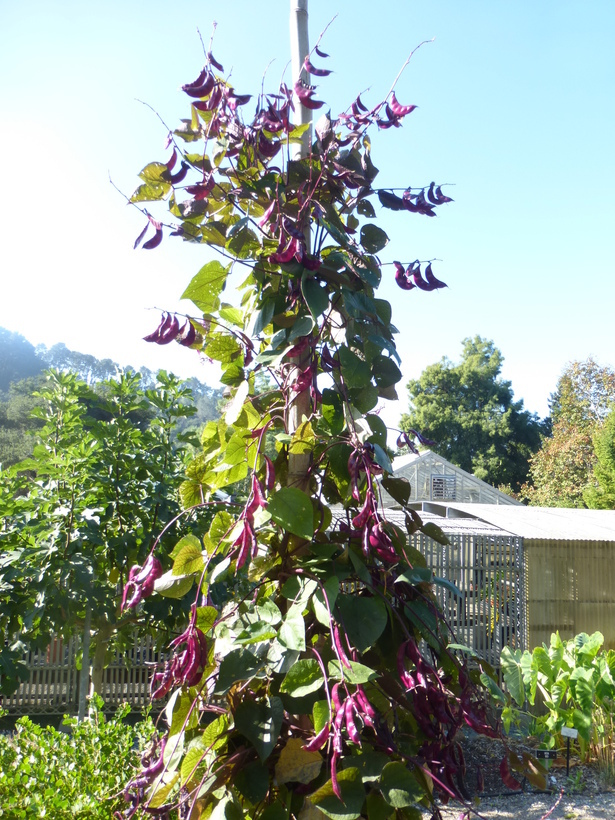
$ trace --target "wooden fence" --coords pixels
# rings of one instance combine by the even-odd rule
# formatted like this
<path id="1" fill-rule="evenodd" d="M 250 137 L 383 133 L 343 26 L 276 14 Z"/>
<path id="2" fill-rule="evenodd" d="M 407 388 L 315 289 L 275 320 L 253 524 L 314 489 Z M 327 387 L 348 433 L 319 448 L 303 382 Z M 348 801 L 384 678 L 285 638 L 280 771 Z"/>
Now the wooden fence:
<path id="1" fill-rule="evenodd" d="M 75 637 L 66 642 L 57 637 L 46 650 L 27 652 L 25 659 L 30 677 L 23 682 L 15 693 L 8 697 L 0 697 L 0 705 L 12 715 L 35 714 L 61 715 L 77 713 L 80 676 L 81 672 L 76 668 L 76 658 L 80 648 L 80 639 Z M 161 659 L 159 654 L 154 651 L 152 638 L 145 638 L 136 642 L 131 650 L 115 657 L 104 673 L 101 694 L 105 702 L 105 710 L 114 711 L 122 702 L 128 702 L 134 710 L 140 711 L 150 703 L 149 692 L 149 682 L 152 666 Z"/>
<path id="2" fill-rule="evenodd" d="M 435 574 L 454 583 L 459 591 L 458 596 L 442 586 L 434 587 L 439 602 L 455 633 L 457 642 L 469 647 L 497 668 L 502 647 L 527 648 L 527 618 L 524 552 L 522 539 L 517 537 L 448 533 L 449 545 L 442 545 L 421 534 L 412 535 L 412 545 L 423 553 Z M 28 653 L 26 660 L 30 675 L 13 696 L 0 699 L 0 704 L 12 714 L 75 714 L 77 710 L 80 674 L 77 670 L 75 661 L 79 646 L 77 637 L 67 643 L 57 640 L 45 651 Z M 144 639 L 122 656 L 117 656 L 105 672 L 102 695 L 108 709 L 113 710 L 125 700 L 138 712 L 149 703 L 149 679 L 153 663 L 160 662 L 160 656 L 155 653 L 152 639 Z"/>

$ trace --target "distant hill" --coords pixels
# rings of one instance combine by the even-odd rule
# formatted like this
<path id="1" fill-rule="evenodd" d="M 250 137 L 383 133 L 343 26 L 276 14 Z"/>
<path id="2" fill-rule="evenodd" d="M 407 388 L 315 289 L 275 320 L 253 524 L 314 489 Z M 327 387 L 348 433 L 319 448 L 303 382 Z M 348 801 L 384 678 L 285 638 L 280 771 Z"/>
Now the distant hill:
<path id="1" fill-rule="evenodd" d="M 94 386 L 99 382 L 113 377 L 121 370 L 135 370 L 141 374 L 144 388 L 152 387 L 156 381 L 156 373 L 144 367 L 137 369 L 129 367 L 123 368 L 111 359 L 98 359 L 91 355 L 68 349 L 65 344 L 60 343 L 48 348 L 43 345 L 35 347 L 23 336 L 0 327 L 0 466 L 6 467 L 30 455 L 34 444 L 34 437 L 27 432 L 36 430 L 38 422 L 29 415 L 37 400 L 33 394 L 41 384 L 45 370 L 52 368 L 72 372 L 89 385 Z M 197 413 L 189 419 L 185 419 L 181 433 L 188 429 L 198 429 L 208 421 L 219 417 L 218 407 L 222 398 L 222 390 L 207 385 L 195 378 L 185 380 L 192 392 Z"/>

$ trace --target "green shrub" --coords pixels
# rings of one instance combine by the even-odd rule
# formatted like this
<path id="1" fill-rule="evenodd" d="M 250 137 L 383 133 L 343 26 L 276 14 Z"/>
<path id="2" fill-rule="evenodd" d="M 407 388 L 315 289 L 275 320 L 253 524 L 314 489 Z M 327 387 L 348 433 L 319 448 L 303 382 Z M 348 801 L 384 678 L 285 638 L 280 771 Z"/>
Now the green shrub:
<path id="1" fill-rule="evenodd" d="M 26 716 L 17 720 L 15 734 L 0 737 L 0 816 L 16 820 L 38 818 L 93 820 L 111 820 L 114 811 L 126 808 L 121 791 L 139 765 L 140 754 L 154 731 L 153 722 L 148 718 L 132 727 L 123 722 L 131 708 L 125 704 L 112 719 L 106 721 L 101 711 L 102 702 L 99 698 L 93 703 L 90 719 L 79 723 L 73 718 L 65 718 L 66 732 L 50 727 L 42 727 Z"/>
<path id="2" fill-rule="evenodd" d="M 549 646 L 536 647 L 532 652 L 504 648 L 501 657 L 503 678 L 509 693 L 519 707 L 524 707 L 526 700 L 532 707 L 539 703 L 544 707 L 531 723 L 530 734 L 537 736 L 548 746 L 563 745 L 561 730 L 565 727 L 577 728 L 579 751 L 585 760 L 594 755 L 604 771 L 614 771 L 615 651 L 603 649 L 604 638 L 599 631 L 590 636 L 584 632 L 563 643 L 558 633 L 552 634 Z M 503 714 L 504 722 L 518 721 L 519 710 L 510 707 Z"/>

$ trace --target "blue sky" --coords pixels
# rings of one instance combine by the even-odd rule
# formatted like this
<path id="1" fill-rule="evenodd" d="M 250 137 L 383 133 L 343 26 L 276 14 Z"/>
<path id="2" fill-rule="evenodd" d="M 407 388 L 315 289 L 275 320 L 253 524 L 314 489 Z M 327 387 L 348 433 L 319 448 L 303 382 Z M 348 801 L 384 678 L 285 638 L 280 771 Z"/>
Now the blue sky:
<path id="1" fill-rule="evenodd" d="M 336 115 L 362 90 L 367 102 L 379 102 L 411 50 L 422 40 L 436 38 L 416 53 L 397 87 L 399 101 L 419 105 L 403 126 L 374 136 L 373 154 L 382 187 L 448 182 L 455 203 L 442 208 L 438 219 L 387 212 L 382 223 L 392 239 L 381 260 L 437 258 L 434 271 L 450 288 L 433 293 L 401 292 L 389 281 L 381 294 L 393 302 L 405 379 L 418 376 L 424 367 L 445 355 L 457 360 L 463 338 L 477 334 L 494 340 L 505 356 L 504 375 L 530 410 L 546 415 L 548 397 L 567 361 L 594 356 L 602 364 L 615 364 L 614 162 L 615 106 L 615 4 L 610 0 L 518 0 L 514 3 L 489 0 L 393 0 L 383 3 L 310 0 L 310 42 L 338 12 L 322 43 L 334 72 L 317 89 Z M 63 340 L 69 347 L 135 365 L 162 367 L 215 382 L 215 372 L 188 351 L 150 346 L 140 339 L 158 324 L 157 308 L 190 310 L 177 299 L 209 251 L 168 239 L 154 252 L 132 251 L 132 243 L 144 224 L 141 214 L 125 205 L 108 180 L 130 195 L 138 183 L 137 173 L 147 162 L 164 158 L 165 127 L 138 99 L 150 103 L 171 126 L 188 113 L 190 103 L 179 87 L 195 78 L 204 62 L 197 27 L 208 42 L 214 20 L 218 22 L 213 49 L 241 93 L 258 90 L 267 65 L 269 87 L 275 88 L 289 59 L 288 0 L 162 3 L 157 0 L 106 0 L 100 4 L 68 1 L 0 2 L 0 146 L 3 192 L 0 202 L 0 325 L 48 346 Z M 400 404 L 387 409 L 389 422 L 405 409 L 405 390 Z"/>

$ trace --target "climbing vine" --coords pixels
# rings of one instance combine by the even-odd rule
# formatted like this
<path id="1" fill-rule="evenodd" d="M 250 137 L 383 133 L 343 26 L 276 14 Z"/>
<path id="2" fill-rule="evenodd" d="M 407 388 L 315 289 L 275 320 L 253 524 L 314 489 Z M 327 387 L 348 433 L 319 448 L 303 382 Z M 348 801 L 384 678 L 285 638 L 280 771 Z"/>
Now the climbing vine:
<path id="1" fill-rule="evenodd" d="M 169 135 L 165 160 L 147 164 L 131 200 L 148 218 L 136 244 L 150 251 L 171 235 L 216 252 L 195 275 L 183 294 L 196 308 L 184 317 L 166 312 L 147 339 L 154 344 L 180 343 L 219 364 L 228 399 L 222 419 L 204 426 L 201 450 L 190 466 L 181 494 L 186 509 L 226 501 L 200 539 L 189 535 L 177 544 L 167 569 L 154 557 L 131 575 L 126 607 L 151 593 L 192 596 L 192 617 L 170 647 L 170 658 L 153 672 L 152 698 L 168 697 L 165 727 L 138 776 L 126 786 L 127 818 L 142 810 L 156 816 L 254 818 L 265 820 L 326 815 L 334 820 L 420 818 L 420 808 L 464 797 L 464 759 L 457 735 L 463 725 L 493 737 L 500 733 L 486 690 L 479 683 L 480 665 L 471 668 L 453 647 L 450 628 L 435 602 L 432 573 L 408 539 L 417 530 L 442 540 L 443 533 L 408 507 L 409 483 L 393 477 L 386 428 L 377 411 L 378 401 L 395 399 L 400 373 L 391 305 L 376 295 L 383 276 L 397 281 L 408 312 L 419 293 L 446 286 L 433 273 L 431 260 L 415 260 L 409 248 L 388 268 L 378 256 L 390 240 L 376 221 L 376 207 L 399 212 L 399 218 L 431 219 L 450 198 L 433 182 L 398 189 L 377 187 L 369 132 L 400 127 L 416 106 L 399 103 L 394 88 L 373 108 L 357 97 L 339 117 L 321 116 L 304 155 L 298 149 L 310 125 L 292 125 L 293 107 L 324 108 L 313 87 L 301 81 L 255 97 L 237 92 L 224 76 L 223 66 L 208 52 L 205 68 L 183 91 L 190 100 L 190 115 Z M 379 496 L 381 485 L 407 510 L 405 530 L 388 521 Z M 326 55 L 317 46 L 302 66 L 311 77 L 326 78 Z M 167 201 L 168 217 L 154 217 L 143 203 Z M 414 431 L 400 435 L 398 445 L 414 447 L 422 440 Z"/>

